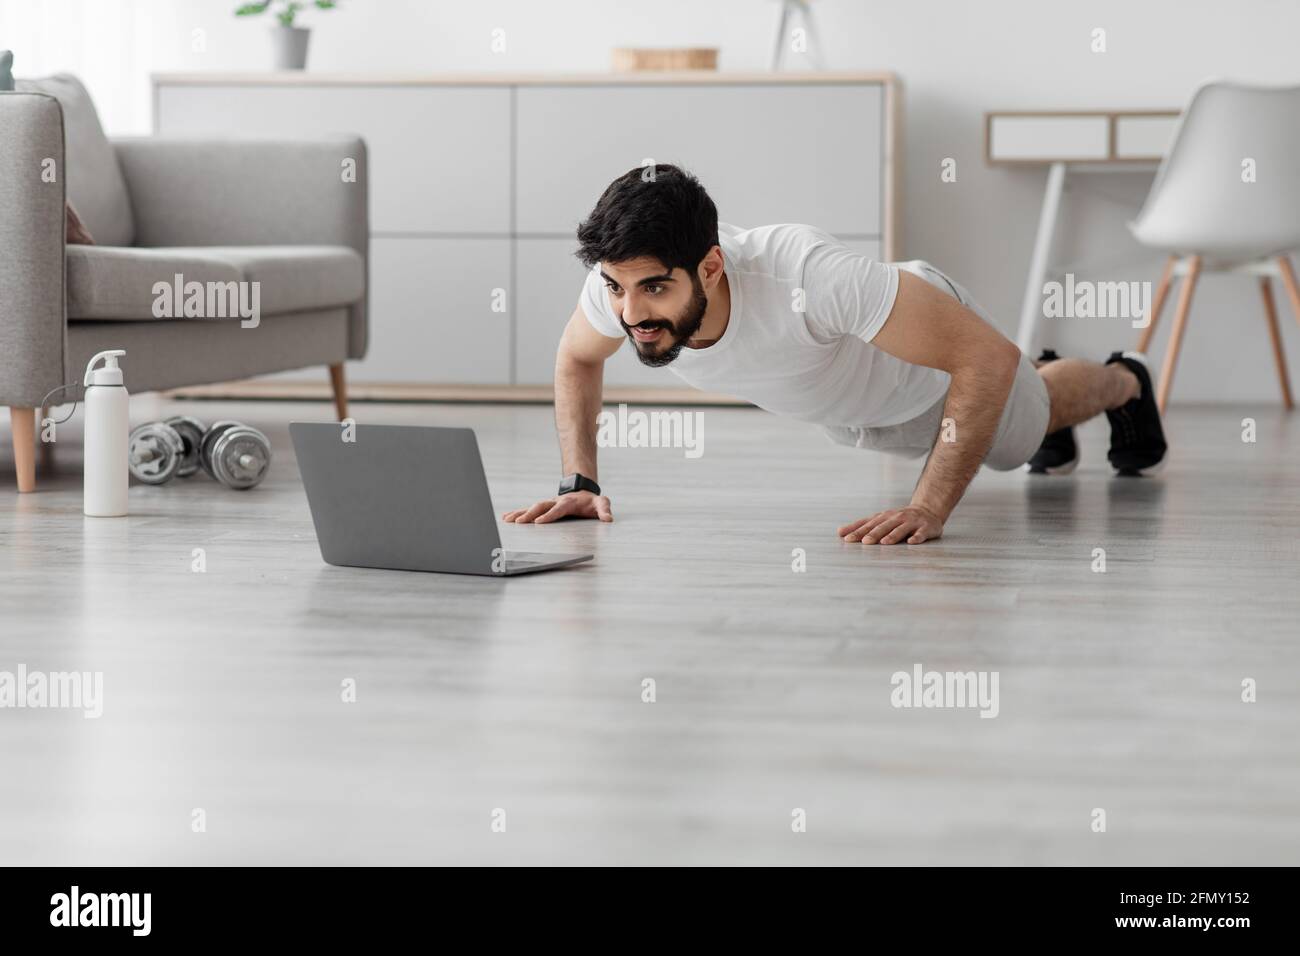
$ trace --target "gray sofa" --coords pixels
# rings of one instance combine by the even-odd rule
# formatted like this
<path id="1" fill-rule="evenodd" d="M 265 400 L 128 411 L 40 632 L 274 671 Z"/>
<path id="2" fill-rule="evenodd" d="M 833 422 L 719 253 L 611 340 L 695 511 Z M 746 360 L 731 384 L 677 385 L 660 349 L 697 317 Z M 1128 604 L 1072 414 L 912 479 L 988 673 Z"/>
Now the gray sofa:
<path id="1" fill-rule="evenodd" d="M 367 343 L 368 231 L 366 145 L 356 136 L 307 141 L 107 139 L 89 96 L 76 78 L 63 75 L 40 80 L 18 80 L 14 92 L 0 92 L 0 405 L 10 406 L 19 491 L 34 489 L 34 426 L 42 398 L 58 385 L 79 383 L 51 401 L 80 397 L 84 364 L 99 350 L 123 347 L 126 384 L 132 393 L 223 381 L 315 365 L 329 366 L 339 418 L 347 416 L 343 362 L 363 357 Z M 188 283 L 260 283 L 260 322 L 231 317 L 156 318 L 155 282 L 173 283 L 177 273 Z M 65 245 L 65 198 L 70 200 L 97 245 Z"/>

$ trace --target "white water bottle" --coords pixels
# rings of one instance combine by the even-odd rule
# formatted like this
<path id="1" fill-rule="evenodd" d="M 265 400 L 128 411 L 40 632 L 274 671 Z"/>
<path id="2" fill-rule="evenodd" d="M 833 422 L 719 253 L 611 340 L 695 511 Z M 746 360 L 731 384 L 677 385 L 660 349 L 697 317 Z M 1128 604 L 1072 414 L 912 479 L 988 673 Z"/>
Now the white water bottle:
<path id="1" fill-rule="evenodd" d="M 117 358 L 126 354 L 124 350 L 108 350 L 96 354 L 87 365 L 85 376 L 84 501 L 83 509 L 86 516 L 123 516 L 127 514 L 128 498 L 128 441 L 129 429 L 128 396 Z M 94 368 L 101 358 L 105 360 L 103 367 Z"/>

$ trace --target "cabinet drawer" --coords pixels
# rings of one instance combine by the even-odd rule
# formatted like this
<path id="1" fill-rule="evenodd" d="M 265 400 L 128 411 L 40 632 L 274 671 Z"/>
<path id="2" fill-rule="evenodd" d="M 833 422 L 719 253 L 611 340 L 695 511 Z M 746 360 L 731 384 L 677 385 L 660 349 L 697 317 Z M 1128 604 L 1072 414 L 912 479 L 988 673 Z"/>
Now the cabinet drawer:
<path id="1" fill-rule="evenodd" d="M 509 290 L 509 240 L 501 239 L 378 238 L 371 242 L 370 342 L 367 357 L 348 372 L 358 382 L 401 382 L 451 384 L 500 384 L 510 382 L 510 313 L 492 311 L 495 289 Z"/>
<path id="2" fill-rule="evenodd" d="M 509 90 L 502 88 L 467 88 L 217 86 L 160 85 L 157 92 L 158 130 L 163 136 L 212 136 L 286 139 L 339 133 L 360 135 L 367 143 L 370 167 L 370 229 L 377 232 L 508 233 L 510 226 L 510 135 Z"/>
<path id="3" fill-rule="evenodd" d="M 837 234 L 880 235 L 882 182 L 882 89 L 879 85 L 802 85 L 782 86 L 524 87 L 517 92 L 518 166 L 517 229 L 523 233 L 571 234 L 613 179 L 647 159 L 684 166 L 697 175 L 715 201 L 721 220 L 743 226 L 804 221 Z"/>

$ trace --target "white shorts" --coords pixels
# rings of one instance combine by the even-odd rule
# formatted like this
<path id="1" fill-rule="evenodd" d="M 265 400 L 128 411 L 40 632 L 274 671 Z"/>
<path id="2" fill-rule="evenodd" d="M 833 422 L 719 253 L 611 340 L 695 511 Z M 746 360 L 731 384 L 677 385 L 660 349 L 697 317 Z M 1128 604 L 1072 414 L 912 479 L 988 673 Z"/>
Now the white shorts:
<path id="1" fill-rule="evenodd" d="M 1014 470 L 1027 462 L 1039 448 L 1045 436 L 1050 419 L 1050 403 L 1046 387 L 1031 361 L 1022 353 L 1013 385 L 1002 414 L 993 444 L 982 462 L 986 467 L 1002 471 Z M 928 410 L 903 423 L 882 427 L 825 427 L 824 431 L 836 443 L 883 452 L 909 458 L 918 458 L 929 454 L 938 439 L 943 420 L 943 408 L 947 398 L 946 393 Z M 987 321 L 988 317 L 963 288 L 926 262 L 899 263 L 955 297 Z"/>

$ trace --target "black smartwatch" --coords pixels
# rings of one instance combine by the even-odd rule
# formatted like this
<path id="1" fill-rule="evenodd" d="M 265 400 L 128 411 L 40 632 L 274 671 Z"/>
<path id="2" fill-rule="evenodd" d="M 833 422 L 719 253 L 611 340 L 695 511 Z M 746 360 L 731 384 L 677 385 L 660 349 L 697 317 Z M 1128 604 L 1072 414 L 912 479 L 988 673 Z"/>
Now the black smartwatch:
<path id="1" fill-rule="evenodd" d="M 575 473 L 563 478 L 559 486 L 558 494 L 563 495 L 580 491 L 587 491 L 597 495 L 601 493 L 600 486 L 594 481 L 579 473 Z"/>

